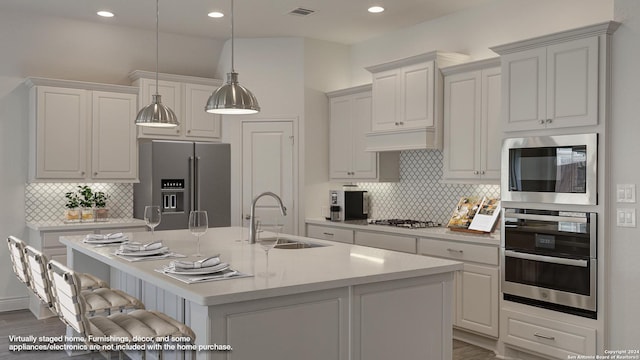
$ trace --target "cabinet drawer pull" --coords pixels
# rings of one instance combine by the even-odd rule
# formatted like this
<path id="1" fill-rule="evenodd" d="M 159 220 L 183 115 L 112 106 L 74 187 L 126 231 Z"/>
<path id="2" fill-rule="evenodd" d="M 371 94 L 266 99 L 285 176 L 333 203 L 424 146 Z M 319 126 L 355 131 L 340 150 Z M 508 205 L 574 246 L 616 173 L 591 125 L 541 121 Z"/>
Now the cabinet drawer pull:
<path id="1" fill-rule="evenodd" d="M 323 232 L 324 235 L 330 236 L 334 236 L 334 234 L 333 233 Z"/>
<path id="2" fill-rule="evenodd" d="M 554 341 L 555 339 L 556 338 L 552 336 L 548 336 L 546 335 L 540 334 L 536 332 L 535 334 L 534 332 L 534 336 L 540 338 L 548 340 L 550 340 Z"/>
<path id="3" fill-rule="evenodd" d="M 463 253 L 463 250 L 459 250 L 450 248 L 445 249 L 450 252 L 453 252 L 461 254 Z"/>

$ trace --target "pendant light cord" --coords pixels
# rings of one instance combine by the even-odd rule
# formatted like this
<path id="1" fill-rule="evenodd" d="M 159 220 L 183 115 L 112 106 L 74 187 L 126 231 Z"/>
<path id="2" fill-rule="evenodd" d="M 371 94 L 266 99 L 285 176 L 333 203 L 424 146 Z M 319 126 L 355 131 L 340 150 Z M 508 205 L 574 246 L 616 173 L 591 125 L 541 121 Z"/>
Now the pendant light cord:
<path id="1" fill-rule="evenodd" d="M 159 65 L 158 67 L 159 57 L 159 0 L 156 0 L 156 78 L 155 76 L 156 84 L 156 95 L 160 94 L 159 93 L 158 78 Z"/>
<path id="2" fill-rule="evenodd" d="M 231 72 L 235 74 L 234 61 L 234 0 L 231 0 Z"/>

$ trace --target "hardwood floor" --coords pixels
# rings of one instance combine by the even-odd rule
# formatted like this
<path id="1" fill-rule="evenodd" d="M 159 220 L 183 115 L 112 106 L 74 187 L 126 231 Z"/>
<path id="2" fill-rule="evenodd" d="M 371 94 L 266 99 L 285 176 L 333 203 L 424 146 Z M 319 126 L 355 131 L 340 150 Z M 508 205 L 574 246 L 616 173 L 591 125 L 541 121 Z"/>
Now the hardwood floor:
<path id="1" fill-rule="evenodd" d="M 39 360 L 53 360 L 70 359 L 65 352 L 9 352 L 9 335 L 26 336 L 32 335 L 37 336 L 60 336 L 65 334 L 65 325 L 57 318 L 51 318 L 43 320 L 38 320 L 27 310 L 16 311 L 0 313 L 0 359 L 4 360 L 21 359 L 25 360 L 37 358 Z M 460 341 L 454 340 L 453 345 L 453 360 L 492 360 L 496 359 L 493 353 L 489 351 Z M 73 356 L 71 359 L 78 360 L 103 359 L 97 354 L 92 355 L 85 355 Z"/>
<path id="2" fill-rule="evenodd" d="M 497 358 L 493 352 L 482 348 L 459 341 L 454 339 L 453 344 L 453 360 L 497 360 Z"/>

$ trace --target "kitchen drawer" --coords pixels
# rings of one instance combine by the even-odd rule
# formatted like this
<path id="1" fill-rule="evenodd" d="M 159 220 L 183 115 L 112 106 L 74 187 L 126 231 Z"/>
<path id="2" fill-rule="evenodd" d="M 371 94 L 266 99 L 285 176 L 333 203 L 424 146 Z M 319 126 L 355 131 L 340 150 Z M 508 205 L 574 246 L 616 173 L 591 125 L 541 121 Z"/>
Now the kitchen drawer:
<path id="1" fill-rule="evenodd" d="M 452 241 L 447 241 L 424 238 L 418 239 L 418 254 L 432 256 L 448 258 L 463 261 L 468 261 L 498 266 L 499 262 L 499 254 L 498 247 L 481 245 Z"/>
<path id="2" fill-rule="evenodd" d="M 338 228 L 322 226 L 307 224 L 307 237 L 315 238 L 325 240 L 334 241 L 352 244 L 354 243 L 354 239 L 353 230 L 342 229 Z"/>
<path id="3" fill-rule="evenodd" d="M 566 359 L 571 355 L 596 355 L 596 329 L 588 328 L 571 324 L 503 309 L 501 314 L 502 322 L 501 327 L 505 343 L 560 359 Z"/>
<path id="4" fill-rule="evenodd" d="M 388 234 L 360 231 L 356 231 L 355 236 L 355 244 L 385 249 L 410 253 L 416 253 L 416 238 L 412 237 L 392 235 Z"/>

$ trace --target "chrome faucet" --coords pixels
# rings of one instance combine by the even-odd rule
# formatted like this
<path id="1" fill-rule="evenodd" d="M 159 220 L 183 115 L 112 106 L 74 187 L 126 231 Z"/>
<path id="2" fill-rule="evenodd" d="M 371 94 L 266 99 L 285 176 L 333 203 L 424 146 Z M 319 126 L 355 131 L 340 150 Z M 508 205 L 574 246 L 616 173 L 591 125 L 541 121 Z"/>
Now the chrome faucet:
<path id="1" fill-rule="evenodd" d="M 283 204 L 282 200 L 279 196 L 272 192 L 263 192 L 255 197 L 252 202 L 250 213 L 249 241 L 250 244 L 256 244 L 256 234 L 257 230 L 256 228 L 255 213 L 255 209 L 257 201 L 262 197 L 267 195 L 273 197 L 277 201 L 283 216 L 286 216 L 286 208 Z"/>

